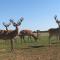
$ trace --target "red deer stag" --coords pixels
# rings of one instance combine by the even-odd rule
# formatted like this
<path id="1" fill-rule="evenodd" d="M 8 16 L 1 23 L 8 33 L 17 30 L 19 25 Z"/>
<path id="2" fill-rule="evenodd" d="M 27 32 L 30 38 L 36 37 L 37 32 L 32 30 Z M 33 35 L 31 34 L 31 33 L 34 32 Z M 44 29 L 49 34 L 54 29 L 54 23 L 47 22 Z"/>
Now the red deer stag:
<path id="1" fill-rule="evenodd" d="M 22 38 L 24 41 L 24 36 L 28 36 L 28 40 L 30 38 L 31 40 L 31 35 L 35 40 L 36 42 L 37 40 L 37 36 L 30 30 L 21 30 L 19 35 L 22 41 Z"/>
<path id="2" fill-rule="evenodd" d="M 59 41 L 60 39 L 60 22 L 57 17 L 57 16 L 56 14 L 54 18 L 57 24 L 58 24 L 59 30 Z"/>
<path id="3" fill-rule="evenodd" d="M 52 36 L 56 36 L 58 40 L 59 39 L 60 41 L 60 22 L 55 14 L 54 18 L 59 27 L 57 28 L 52 28 L 48 30 L 49 34 L 49 43 L 50 45 L 50 40 Z"/>
<path id="4" fill-rule="evenodd" d="M 6 30 L 7 33 L 8 28 L 11 24 L 11 22 L 7 23 L 3 22 L 2 24 L 3 24 Z M 6 44 L 6 41 L 5 42 Z"/>
<path id="5" fill-rule="evenodd" d="M 48 30 L 49 34 L 49 43 L 50 45 L 50 41 L 51 37 L 56 36 L 58 41 L 59 37 L 59 31 L 60 29 L 58 28 L 52 28 Z"/>
<path id="6" fill-rule="evenodd" d="M 11 40 L 15 38 L 13 37 L 16 37 L 18 34 L 18 26 L 22 24 L 20 23 L 24 20 L 23 19 L 22 17 L 19 22 L 15 23 L 14 21 L 10 19 L 10 21 L 13 25 L 13 26 L 17 28 L 14 30 L 6 30 L 8 31 L 4 30 L 0 30 L 0 39 L 7 40 L 9 39 L 11 42 L 11 50 L 13 50 L 13 40 Z"/>

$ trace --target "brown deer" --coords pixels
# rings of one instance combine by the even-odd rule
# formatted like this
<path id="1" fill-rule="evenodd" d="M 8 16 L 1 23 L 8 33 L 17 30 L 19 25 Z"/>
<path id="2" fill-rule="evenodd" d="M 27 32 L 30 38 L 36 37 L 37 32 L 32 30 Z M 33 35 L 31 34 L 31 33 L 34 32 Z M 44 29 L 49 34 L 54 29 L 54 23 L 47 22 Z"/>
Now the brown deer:
<path id="1" fill-rule="evenodd" d="M 54 36 L 58 37 L 57 38 L 58 41 L 59 39 L 59 31 L 60 29 L 58 28 L 52 28 L 48 30 L 49 34 L 49 45 L 50 43 L 50 39 Z"/>
<path id="2" fill-rule="evenodd" d="M 19 20 L 16 24 L 13 20 L 10 19 L 10 21 L 13 25 L 13 26 L 17 28 L 14 30 L 0 30 L 0 39 L 6 40 L 10 40 L 11 42 L 11 50 L 13 50 L 13 40 L 11 40 L 15 38 L 13 37 L 16 37 L 18 34 L 18 26 L 22 24 L 21 23 L 23 20 L 23 18 L 21 18 L 20 21 Z"/>
<path id="3" fill-rule="evenodd" d="M 59 41 L 60 39 L 60 22 L 57 17 L 57 16 L 56 14 L 54 18 L 57 24 L 58 24 L 59 30 Z"/>
<path id="4" fill-rule="evenodd" d="M 57 15 L 55 15 L 54 18 L 59 27 L 57 28 L 52 28 L 48 30 L 49 34 L 49 43 L 50 45 L 50 40 L 52 36 L 56 36 L 59 41 L 60 39 L 60 22 L 57 17 Z"/>
<path id="5" fill-rule="evenodd" d="M 19 35 L 22 41 L 22 38 L 24 40 L 25 38 L 23 37 L 28 36 L 28 41 L 30 39 L 31 41 L 31 35 L 35 40 L 36 42 L 38 38 L 37 37 L 32 31 L 33 30 L 21 30 L 19 34 Z M 26 41 L 24 41 L 24 42 L 25 42 Z"/>

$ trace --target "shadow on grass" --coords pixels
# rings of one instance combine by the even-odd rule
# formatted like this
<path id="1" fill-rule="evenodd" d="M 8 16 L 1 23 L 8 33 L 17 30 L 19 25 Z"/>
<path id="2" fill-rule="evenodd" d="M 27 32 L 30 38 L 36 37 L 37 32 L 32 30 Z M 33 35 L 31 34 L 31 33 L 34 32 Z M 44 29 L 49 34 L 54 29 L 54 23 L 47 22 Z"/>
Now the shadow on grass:
<path id="1" fill-rule="evenodd" d="M 35 46 L 37 45 L 33 45 L 29 47 L 36 48 L 45 47 L 47 46 L 41 45 Z"/>

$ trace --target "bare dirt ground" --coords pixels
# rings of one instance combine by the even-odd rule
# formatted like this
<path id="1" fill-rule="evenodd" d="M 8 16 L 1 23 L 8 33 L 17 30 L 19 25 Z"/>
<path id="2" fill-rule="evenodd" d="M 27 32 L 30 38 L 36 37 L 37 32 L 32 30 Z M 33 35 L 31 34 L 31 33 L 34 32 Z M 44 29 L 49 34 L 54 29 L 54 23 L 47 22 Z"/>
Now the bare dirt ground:
<path id="1" fill-rule="evenodd" d="M 51 45 L 49 48 L 48 46 L 46 47 L 32 48 L 33 47 L 28 48 L 14 49 L 14 51 L 10 52 L 3 52 L 4 50 L 1 52 L 0 53 L 0 60 L 60 60 L 60 46 L 56 45 Z"/>

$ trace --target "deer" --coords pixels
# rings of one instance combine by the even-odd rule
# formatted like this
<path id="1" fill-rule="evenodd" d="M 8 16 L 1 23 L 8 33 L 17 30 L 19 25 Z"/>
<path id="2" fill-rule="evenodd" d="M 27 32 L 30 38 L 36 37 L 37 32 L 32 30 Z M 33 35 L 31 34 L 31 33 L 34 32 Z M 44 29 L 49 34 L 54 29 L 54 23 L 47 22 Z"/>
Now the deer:
<path id="1" fill-rule="evenodd" d="M 60 22 L 55 14 L 54 18 L 59 27 L 57 28 L 52 28 L 48 30 L 49 34 L 49 43 L 50 45 L 50 40 L 52 36 L 56 36 L 58 41 L 59 39 L 60 41 Z"/>
<path id="2" fill-rule="evenodd" d="M 48 30 L 49 36 L 49 48 L 50 46 L 50 41 L 53 36 L 54 36 L 58 39 L 56 40 L 60 40 L 59 35 L 60 37 L 59 32 L 60 29 L 59 28 L 52 28 Z"/>
<path id="3" fill-rule="evenodd" d="M 0 39 L 6 40 L 10 40 L 11 44 L 11 50 L 13 50 L 13 40 L 18 34 L 18 26 L 20 26 L 22 21 L 23 21 L 23 20 L 22 16 L 19 21 L 16 23 L 11 19 L 10 20 L 10 21 L 15 28 L 15 30 L 10 30 L 4 31 L 6 30 L 0 30 L 1 31 L 0 34 Z"/>
<path id="4" fill-rule="evenodd" d="M 57 24 L 58 24 L 59 30 L 59 41 L 60 39 L 60 21 L 58 19 L 56 14 L 54 17 L 54 18 Z"/>
<path id="5" fill-rule="evenodd" d="M 33 30 L 21 30 L 19 34 L 19 38 L 20 36 L 21 40 L 24 40 L 24 42 L 26 41 L 24 39 L 26 38 L 23 37 L 28 36 L 28 41 L 30 39 L 31 41 L 31 35 L 35 40 L 36 42 L 38 38 L 37 37 L 32 31 Z"/>
<path id="6" fill-rule="evenodd" d="M 50 40 L 52 36 L 57 36 L 55 37 L 59 36 L 59 28 L 52 28 L 48 30 L 49 34 L 49 40 Z"/>
<path id="7" fill-rule="evenodd" d="M 11 24 L 11 22 L 7 23 L 3 22 L 2 24 L 3 24 L 6 30 L 4 31 L 7 32 L 8 30 L 8 28 Z M 6 44 L 6 41 L 5 42 Z"/>

